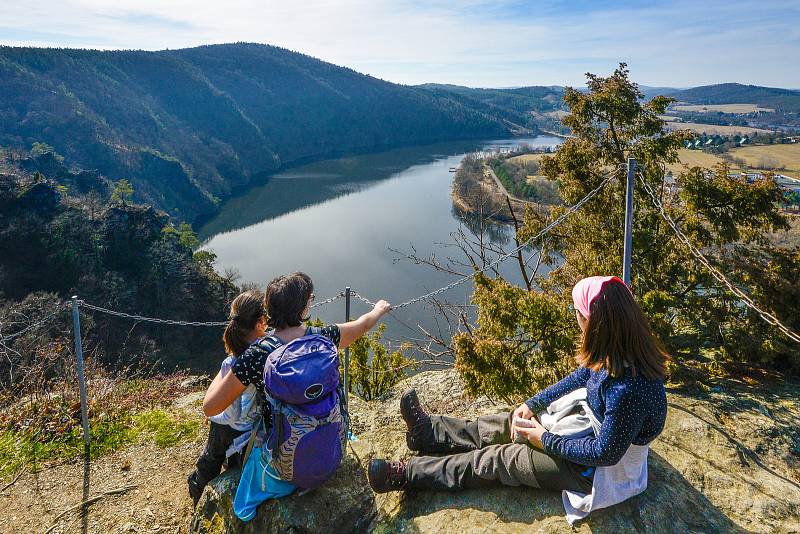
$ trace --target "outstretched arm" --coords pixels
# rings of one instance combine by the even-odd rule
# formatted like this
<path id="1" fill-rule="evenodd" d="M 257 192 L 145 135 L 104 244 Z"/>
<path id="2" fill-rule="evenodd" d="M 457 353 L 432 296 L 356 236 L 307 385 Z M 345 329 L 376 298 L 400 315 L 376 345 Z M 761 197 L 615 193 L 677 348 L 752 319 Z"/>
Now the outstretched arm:
<path id="1" fill-rule="evenodd" d="M 347 347 L 355 341 L 359 337 L 371 329 L 384 315 L 390 311 L 391 307 L 387 301 L 383 300 L 379 300 L 374 306 L 372 310 L 353 321 L 337 325 L 340 331 L 340 337 L 339 348 L 343 349 Z"/>

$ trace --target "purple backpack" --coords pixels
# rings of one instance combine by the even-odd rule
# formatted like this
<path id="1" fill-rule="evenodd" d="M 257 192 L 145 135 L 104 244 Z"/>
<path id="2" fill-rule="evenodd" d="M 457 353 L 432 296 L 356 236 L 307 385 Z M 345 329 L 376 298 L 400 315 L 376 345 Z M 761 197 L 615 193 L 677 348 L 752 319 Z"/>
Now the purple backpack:
<path id="1" fill-rule="evenodd" d="M 264 369 L 265 396 L 272 410 L 272 423 L 266 445 L 271 454 L 270 463 L 281 479 L 301 488 L 316 488 L 331 478 L 342 461 L 346 440 L 346 411 L 342 405 L 344 393 L 340 391 L 338 352 L 334 342 L 318 333 L 319 329 L 309 329 L 306 335 L 274 348 L 268 357 Z M 281 343 L 277 338 L 264 338 L 260 344 L 266 341 L 274 346 Z"/>

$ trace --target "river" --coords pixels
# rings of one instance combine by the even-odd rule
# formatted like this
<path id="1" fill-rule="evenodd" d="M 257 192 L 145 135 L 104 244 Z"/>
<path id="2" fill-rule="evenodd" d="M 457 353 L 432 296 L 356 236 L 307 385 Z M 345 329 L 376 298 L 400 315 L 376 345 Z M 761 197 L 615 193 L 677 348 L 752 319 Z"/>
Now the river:
<path id="1" fill-rule="evenodd" d="M 452 246 L 454 233 L 468 230 L 470 223 L 454 212 L 450 196 L 453 175 L 449 170 L 457 166 L 464 156 L 477 150 L 493 150 L 525 144 L 538 147 L 558 145 L 562 140 L 551 135 L 477 142 L 454 142 L 403 148 L 377 153 L 320 161 L 287 170 L 268 177 L 264 183 L 226 202 L 218 215 L 198 230 L 204 248 L 217 254 L 217 271 L 234 268 L 242 275 L 238 283 L 253 282 L 262 286 L 276 275 L 301 270 L 313 277 L 317 302 L 341 292 L 347 286 L 373 301 L 382 298 L 394 303 L 405 301 L 449 283 L 456 276 L 407 260 L 405 255 L 412 252 L 421 257 L 464 259 L 463 252 Z M 448 339 L 449 333 L 429 303 L 419 303 L 397 311 L 386 319 L 386 339 L 392 341 L 424 338 L 416 325 Z M 345 318 L 344 299 L 315 308 L 313 315 L 327 322 L 340 322 Z M 440 296 L 451 303 L 467 304 L 473 288 L 470 281 Z M 494 243 L 507 244 L 512 236 L 508 227 L 497 226 L 490 229 L 488 237 Z M 521 281 L 515 261 L 507 261 L 501 268 L 502 274 L 517 282 Z M 363 303 L 353 299 L 351 316 L 357 316 L 368 309 Z"/>

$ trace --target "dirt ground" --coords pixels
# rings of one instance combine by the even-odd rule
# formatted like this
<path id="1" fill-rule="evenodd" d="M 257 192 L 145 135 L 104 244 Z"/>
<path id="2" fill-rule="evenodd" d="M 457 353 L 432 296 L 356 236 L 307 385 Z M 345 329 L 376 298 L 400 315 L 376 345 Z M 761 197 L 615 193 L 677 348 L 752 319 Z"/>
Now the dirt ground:
<path id="1" fill-rule="evenodd" d="M 84 490 L 84 466 L 82 462 L 45 468 L 36 473 L 26 473 L 0 494 L 0 533 L 36 532 L 105 534 L 110 533 L 187 533 L 192 511 L 192 503 L 187 491 L 186 477 L 205 443 L 207 425 L 193 440 L 167 448 L 160 448 L 150 441 L 130 446 L 91 462 L 88 480 L 88 491 Z M 104 493 L 124 489 L 120 494 L 106 495 L 88 506 L 88 514 L 82 517 L 79 504 L 86 498 L 91 499 Z M 195 399 L 181 407 L 188 417 L 200 417 L 199 408 Z M 0 481 L 0 488 L 6 486 L 11 480 Z"/>

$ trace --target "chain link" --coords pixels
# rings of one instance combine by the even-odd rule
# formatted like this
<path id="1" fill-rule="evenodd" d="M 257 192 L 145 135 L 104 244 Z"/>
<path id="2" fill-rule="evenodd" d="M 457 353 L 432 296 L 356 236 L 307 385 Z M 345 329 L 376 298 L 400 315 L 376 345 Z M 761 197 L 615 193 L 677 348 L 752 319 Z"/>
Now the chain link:
<path id="1" fill-rule="evenodd" d="M 40 326 L 49 321 L 60 313 L 64 312 L 70 304 L 62 302 L 56 306 L 56 309 L 48 315 L 38 321 L 31 324 L 19 331 L 4 337 L 0 337 L 0 344 L 4 344 L 16 338 L 21 336 L 31 330 Z"/>
<path id="2" fill-rule="evenodd" d="M 473 274 L 464 276 L 449 284 L 438 289 L 392 307 L 393 311 L 430 298 L 450 290 L 472 279 L 479 273 L 483 273 L 497 266 L 549 232 L 560 224 L 603 189 L 614 177 L 615 169 L 595 188 L 579 201 L 567 209 L 564 213 L 549 224 L 539 232 L 512 250 L 500 256 L 492 262 L 479 269 Z"/>
<path id="3" fill-rule="evenodd" d="M 591 199 L 608 183 L 614 178 L 611 173 L 600 185 L 591 191 L 581 200 L 569 208 L 560 216 L 535 235 L 509 252 L 502 255 L 473 274 L 462 277 L 438 289 L 392 307 L 392 310 L 397 310 L 434 297 L 473 279 L 476 274 L 484 272 L 495 267 L 550 231 L 557 226 Z M 138 321 L 159 324 L 182 326 L 209 327 L 227 326 L 228 321 L 196 321 L 174 320 L 149 317 L 117 311 L 90 304 L 82 300 L 78 300 L 79 307 L 113 316 Z M 55 312 L 49 316 L 17 333 L 0 339 L 3 342 L 7 341 L 19 336 L 52 318 L 58 312 Z M 344 291 L 332 297 L 311 305 L 310 309 L 331 303 L 345 296 Z M 375 303 L 355 292 L 351 292 L 352 296 L 373 307 Z"/>
<path id="4" fill-rule="evenodd" d="M 81 300 L 78 301 L 80 307 L 117 317 L 129 319 L 137 321 L 161 324 L 183 326 L 199 326 L 204 327 L 221 326 L 225 326 L 229 323 L 226 321 L 193 321 L 173 320 L 148 317 L 121 312 L 93 305 Z"/>
<path id="5" fill-rule="evenodd" d="M 706 267 L 717 280 L 726 286 L 729 291 L 741 299 L 745 304 L 759 315 L 765 322 L 776 327 L 789 338 L 794 341 L 800 343 L 800 335 L 788 328 L 776 317 L 770 313 L 759 308 L 749 296 L 733 284 L 715 267 L 709 261 L 691 242 L 689 238 L 683 233 L 677 224 L 669 215 L 655 193 L 646 181 L 641 173 L 637 174 L 644 188 L 654 205 L 659 211 L 662 218 L 667 222 L 679 239 L 688 248 L 690 252 L 702 265 Z"/>
<path id="6" fill-rule="evenodd" d="M 345 296 L 344 292 L 342 292 L 330 298 L 315 303 L 315 304 L 311 305 L 309 309 L 312 309 L 317 307 L 320 306 L 331 303 Z"/>
<path id="7" fill-rule="evenodd" d="M 129 319 L 137 321 L 180 326 L 211 327 L 227 326 L 228 321 L 195 321 L 173 320 L 149 317 L 126 313 L 113 310 L 90 304 L 82 300 L 77 301 L 81 307 L 98 312 L 117 317 Z M 328 299 L 313 304 L 310 308 L 313 308 L 333 302 L 345 296 L 343 292 Z M 19 335 L 20 333 L 14 334 Z"/>
<path id="8" fill-rule="evenodd" d="M 354 291 L 351 290 L 350 295 L 360 301 L 368 305 L 369 306 L 374 307 L 375 303 L 364 297 L 358 293 Z M 392 307 L 393 310 L 396 307 Z"/>

